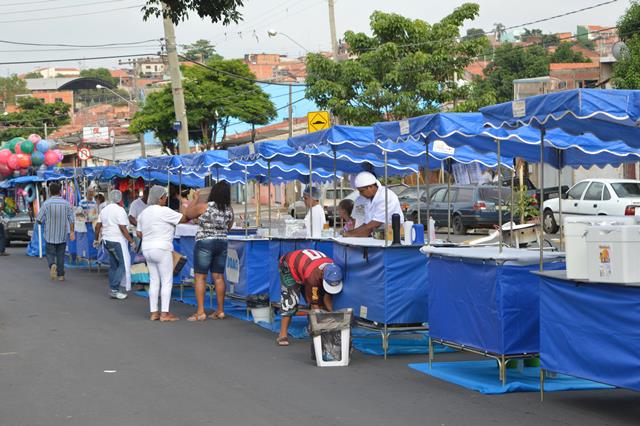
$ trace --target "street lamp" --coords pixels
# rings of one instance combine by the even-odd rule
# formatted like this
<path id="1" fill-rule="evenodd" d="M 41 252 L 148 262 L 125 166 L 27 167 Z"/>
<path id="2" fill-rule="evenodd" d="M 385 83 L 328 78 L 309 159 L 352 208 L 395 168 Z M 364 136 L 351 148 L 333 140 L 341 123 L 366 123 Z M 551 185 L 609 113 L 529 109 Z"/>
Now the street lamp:
<path id="1" fill-rule="evenodd" d="M 136 103 L 132 101 L 127 99 L 115 91 L 107 87 L 103 86 L 99 84 L 96 84 L 96 89 L 103 89 L 107 90 L 126 102 L 130 105 L 135 106 L 136 106 Z"/>
<path id="2" fill-rule="evenodd" d="M 305 52 L 309 53 L 309 50 L 288 35 L 282 32 L 279 32 L 273 29 L 271 29 L 267 31 L 267 33 L 270 38 L 275 37 L 278 35 L 281 35 L 287 38 L 298 46 L 302 48 Z"/>

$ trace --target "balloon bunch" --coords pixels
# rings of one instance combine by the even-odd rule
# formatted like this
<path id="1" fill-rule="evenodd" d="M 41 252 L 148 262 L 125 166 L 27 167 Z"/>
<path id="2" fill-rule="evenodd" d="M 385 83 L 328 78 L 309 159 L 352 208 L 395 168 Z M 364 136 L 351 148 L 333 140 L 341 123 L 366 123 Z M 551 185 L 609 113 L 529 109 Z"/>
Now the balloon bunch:
<path id="1" fill-rule="evenodd" d="M 0 149 L 0 177 L 4 177 L 26 175 L 29 167 L 39 167 L 44 168 L 52 166 L 62 161 L 63 155 L 59 150 L 55 149 L 55 143 L 41 138 L 38 134 L 31 134 L 27 139 L 19 137 L 14 138 L 5 143 Z"/>

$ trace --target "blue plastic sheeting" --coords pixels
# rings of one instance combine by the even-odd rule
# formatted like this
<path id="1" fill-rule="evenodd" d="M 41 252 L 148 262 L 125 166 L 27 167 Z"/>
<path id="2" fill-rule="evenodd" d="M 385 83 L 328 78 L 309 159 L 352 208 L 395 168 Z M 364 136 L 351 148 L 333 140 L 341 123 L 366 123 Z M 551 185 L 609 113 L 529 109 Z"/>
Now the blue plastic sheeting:
<path id="1" fill-rule="evenodd" d="M 356 317 L 383 324 L 417 324 L 426 323 L 428 319 L 427 310 L 428 306 L 427 271 L 425 257 L 419 252 L 419 246 L 375 247 L 367 247 L 351 246 L 335 242 L 333 250 L 333 260 L 343 268 L 343 291 L 334 297 L 334 309 L 352 308 Z"/>
<path id="2" fill-rule="evenodd" d="M 513 355 L 539 352 L 539 291 L 538 278 L 530 272 L 538 269 L 538 265 L 501 265 L 491 261 L 439 256 L 431 254 L 428 259 L 429 326 L 432 337 L 460 344 L 495 354 Z M 545 262 L 545 269 L 557 269 L 564 268 L 564 262 Z"/>
<path id="3" fill-rule="evenodd" d="M 174 238 L 173 242 L 174 250 L 187 258 L 186 264 L 178 275 L 174 275 L 173 282 L 175 284 L 191 280 L 194 278 L 193 272 L 194 264 L 194 259 L 195 237 L 191 236 L 182 236 L 179 238 Z"/>
<path id="4" fill-rule="evenodd" d="M 432 363 L 432 369 L 429 369 L 428 363 L 419 363 L 409 364 L 410 368 L 420 372 L 483 394 L 500 394 L 518 392 L 538 392 L 540 388 L 539 378 L 540 374 L 540 367 L 525 367 L 520 371 L 516 369 L 507 369 L 507 384 L 503 387 L 498 377 L 498 369 L 496 361 L 490 360 L 477 361 L 443 362 Z M 554 392 L 558 391 L 585 390 L 610 389 L 611 387 L 587 380 L 578 379 L 573 377 L 560 375 L 554 378 L 545 379 L 545 391 Z"/>
<path id="5" fill-rule="evenodd" d="M 640 391 L 640 371 L 639 367 L 640 341 L 640 288 L 598 284 L 577 284 L 571 281 L 556 279 L 542 276 L 540 280 L 541 291 L 540 314 L 541 365 L 544 369 L 613 385 L 624 388 Z"/>
<path id="6" fill-rule="evenodd" d="M 228 239 L 227 259 L 225 277 L 230 291 L 233 295 L 244 298 L 250 295 L 263 294 L 269 293 L 269 281 L 267 273 L 273 265 L 269 255 L 269 240 L 263 239 L 248 239 L 244 240 L 232 239 Z"/>
<path id="7" fill-rule="evenodd" d="M 42 225 L 35 223 L 34 225 L 33 234 L 29 243 L 26 249 L 26 255 L 32 257 L 38 257 L 40 253 L 40 248 L 41 250 L 43 258 L 46 254 L 45 252 L 44 231 Z M 42 233 L 42 242 L 39 238 Z M 40 227 L 40 233 L 37 232 Z"/>
<path id="8" fill-rule="evenodd" d="M 494 105 L 480 109 L 486 124 L 496 128 L 513 128 L 523 126 L 554 128 L 560 128 L 569 133 L 576 135 L 591 133 L 601 140 L 602 147 L 606 149 L 607 141 L 620 140 L 632 147 L 640 147 L 640 91 L 636 90 L 575 89 L 531 97 L 521 100 Z"/>

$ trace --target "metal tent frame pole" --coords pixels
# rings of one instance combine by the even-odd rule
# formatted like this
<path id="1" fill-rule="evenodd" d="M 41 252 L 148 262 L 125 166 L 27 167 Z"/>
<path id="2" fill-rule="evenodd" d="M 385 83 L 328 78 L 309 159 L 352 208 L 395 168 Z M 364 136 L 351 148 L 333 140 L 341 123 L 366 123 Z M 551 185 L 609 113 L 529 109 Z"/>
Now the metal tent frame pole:
<path id="1" fill-rule="evenodd" d="M 557 149 L 558 163 L 558 193 L 559 215 L 559 219 L 560 251 L 563 251 L 564 245 L 563 226 L 562 197 L 562 190 L 561 177 L 563 160 L 562 155 L 563 157 L 563 152 L 559 149 Z"/>
<path id="2" fill-rule="evenodd" d="M 496 140 L 497 144 L 497 158 L 498 180 L 498 207 L 497 205 L 498 213 L 498 219 L 499 233 L 498 231 L 499 239 L 499 253 L 502 254 L 503 250 L 503 241 L 502 228 L 503 224 L 502 213 L 502 184 L 501 161 L 501 148 L 500 139 Z"/>
<path id="3" fill-rule="evenodd" d="M 451 183 L 450 162 L 450 158 L 446 160 L 447 171 L 446 169 L 447 175 L 447 226 L 447 241 L 450 242 L 451 240 Z"/>
<path id="4" fill-rule="evenodd" d="M 385 187 L 385 220 L 384 237 L 385 241 L 384 246 L 388 246 L 388 178 L 387 155 L 387 151 L 384 151 L 384 165 Z"/>
<path id="5" fill-rule="evenodd" d="M 42 233 L 41 224 L 40 224 L 36 222 L 37 229 L 38 233 L 38 248 L 39 258 L 43 258 L 42 247 Z M 38 204 L 38 211 L 40 208 L 40 199 L 39 188 L 38 190 L 39 185 L 37 184 L 35 185 L 36 197 L 36 201 Z"/>
<path id="6" fill-rule="evenodd" d="M 416 173 L 416 187 L 417 207 L 417 213 L 418 211 L 417 218 L 417 223 L 419 224 L 421 223 L 420 212 L 421 205 L 420 200 L 420 175 L 419 168 L 418 166 L 418 170 Z"/>
<path id="7" fill-rule="evenodd" d="M 431 204 L 430 187 L 430 182 L 429 175 L 430 171 L 429 164 L 429 141 L 425 138 L 425 156 L 426 160 L 425 171 L 425 181 L 426 203 L 426 209 L 427 241 L 427 245 L 431 245 L 431 240 L 430 236 L 431 232 L 430 227 L 431 227 L 430 204 Z M 420 213 L 418 210 L 418 217 L 420 217 Z M 435 229 L 435 222 L 434 227 Z"/>
<path id="8" fill-rule="evenodd" d="M 539 220 L 540 228 L 539 251 L 539 260 L 540 264 L 539 266 L 540 272 L 544 270 L 543 262 L 544 236 L 543 206 L 544 194 L 544 141 L 546 132 L 544 127 L 540 127 L 540 174 L 539 178 L 540 198 L 538 201 L 539 205 Z"/>
<path id="9" fill-rule="evenodd" d="M 337 155 L 336 151 L 335 146 L 332 145 L 333 157 L 333 173 L 334 177 L 333 182 L 334 191 L 333 202 L 333 237 L 336 238 L 337 214 L 337 159 Z"/>
<path id="10" fill-rule="evenodd" d="M 244 198 L 245 199 L 244 206 L 244 221 L 245 233 L 245 237 L 248 237 L 248 227 L 249 223 L 248 216 L 248 176 L 247 178 L 248 172 L 246 164 L 244 173 L 245 177 Z"/>
<path id="11" fill-rule="evenodd" d="M 514 168 L 511 174 L 511 180 L 510 184 L 511 190 L 510 213 L 510 246 L 513 247 L 513 241 L 514 211 L 514 201 L 515 203 L 514 196 L 515 177 L 516 169 L 516 160 L 513 163 Z"/>
<path id="12" fill-rule="evenodd" d="M 311 204 L 313 204 L 312 191 L 313 185 L 313 179 L 312 175 L 313 171 L 312 162 L 312 155 L 309 154 L 309 197 L 311 200 Z M 309 210 L 310 220 L 310 238 L 314 238 L 313 219 L 313 205 L 312 206 Z"/>
<path id="13" fill-rule="evenodd" d="M 271 203 L 271 194 L 272 196 L 271 188 L 271 159 L 267 160 L 268 168 L 267 173 L 268 171 L 268 236 L 271 237 L 272 225 Z"/>

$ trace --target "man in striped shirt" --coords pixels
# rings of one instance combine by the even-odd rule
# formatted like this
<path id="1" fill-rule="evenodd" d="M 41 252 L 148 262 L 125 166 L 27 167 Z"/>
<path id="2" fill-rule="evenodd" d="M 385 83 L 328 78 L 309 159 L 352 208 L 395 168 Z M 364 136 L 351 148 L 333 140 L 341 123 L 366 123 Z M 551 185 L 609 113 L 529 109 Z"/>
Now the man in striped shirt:
<path id="1" fill-rule="evenodd" d="M 61 186 L 58 182 L 54 182 L 49 185 L 49 197 L 43 204 L 37 216 L 37 222 L 44 225 L 44 239 L 46 243 L 46 255 L 50 271 L 50 275 L 52 280 L 64 281 L 64 259 L 66 247 L 67 232 L 71 241 L 75 240 L 74 226 L 75 218 L 73 209 L 69 203 L 60 196 Z"/>

